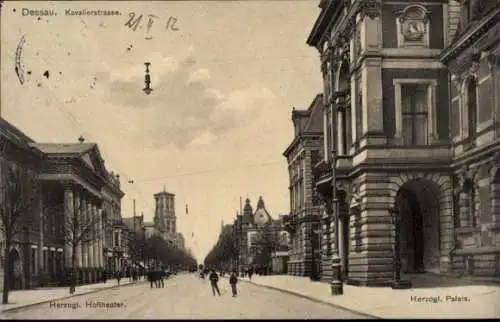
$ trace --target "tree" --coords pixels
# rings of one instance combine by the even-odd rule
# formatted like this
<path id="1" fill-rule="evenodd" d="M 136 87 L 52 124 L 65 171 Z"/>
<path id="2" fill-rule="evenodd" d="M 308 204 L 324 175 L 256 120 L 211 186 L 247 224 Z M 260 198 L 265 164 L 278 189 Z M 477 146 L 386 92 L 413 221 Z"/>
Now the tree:
<path id="1" fill-rule="evenodd" d="M 183 249 L 180 249 L 174 246 L 162 238 L 161 236 L 156 235 L 146 239 L 145 245 L 145 255 L 152 259 L 153 259 L 166 265 L 177 266 L 191 266 L 196 265 L 196 261 L 193 256 Z"/>
<path id="2" fill-rule="evenodd" d="M 279 244 L 279 239 L 275 230 L 271 223 L 267 223 L 261 228 L 260 228 L 252 241 L 252 251 L 255 256 L 255 263 L 259 266 L 268 266 L 271 261 L 271 257 L 273 252 L 277 251 Z"/>
<path id="3" fill-rule="evenodd" d="M 38 200 L 38 184 L 36 180 L 36 174 L 34 170 L 21 167 L 20 165 L 9 162 L 4 157 L 4 146 L 0 151 L 0 220 L 1 222 L 0 229 L 4 236 L 5 240 L 4 256 L 5 262 L 4 269 L 3 292 L 3 298 L 2 303 L 7 305 L 10 285 L 9 282 L 13 277 L 11 274 L 13 264 L 10 255 L 10 250 L 16 240 L 21 238 L 21 233 L 27 234 L 33 227 L 36 221 L 35 215 L 35 211 Z"/>
<path id="4" fill-rule="evenodd" d="M 77 264 L 77 255 L 76 251 L 79 246 L 83 246 L 84 242 L 96 241 L 102 235 L 102 227 L 100 227 L 100 214 L 96 211 L 87 211 L 85 203 L 77 203 L 75 199 L 69 198 L 71 199 L 64 200 L 64 208 L 65 212 L 64 215 L 63 232 L 66 244 L 72 249 L 71 256 L 71 268 L 75 271 Z M 81 214 L 87 214 L 84 216 Z"/>
<path id="5" fill-rule="evenodd" d="M 205 265 L 210 266 L 225 266 L 233 260 L 237 254 L 237 245 L 235 241 L 235 235 L 231 229 L 227 229 L 222 231 L 216 243 L 207 255 L 204 261 Z"/>

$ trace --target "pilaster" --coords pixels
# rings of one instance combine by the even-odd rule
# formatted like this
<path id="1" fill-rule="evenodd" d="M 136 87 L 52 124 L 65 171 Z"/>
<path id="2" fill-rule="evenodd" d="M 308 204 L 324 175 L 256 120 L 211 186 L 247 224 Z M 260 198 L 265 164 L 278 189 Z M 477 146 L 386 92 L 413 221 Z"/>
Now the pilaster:
<path id="1" fill-rule="evenodd" d="M 382 85 L 382 77 L 381 68 L 382 62 L 381 58 L 366 58 L 363 64 L 362 75 L 362 92 L 363 100 L 362 98 L 363 120 L 363 135 L 372 134 L 383 134 L 384 129 L 383 124 Z"/>

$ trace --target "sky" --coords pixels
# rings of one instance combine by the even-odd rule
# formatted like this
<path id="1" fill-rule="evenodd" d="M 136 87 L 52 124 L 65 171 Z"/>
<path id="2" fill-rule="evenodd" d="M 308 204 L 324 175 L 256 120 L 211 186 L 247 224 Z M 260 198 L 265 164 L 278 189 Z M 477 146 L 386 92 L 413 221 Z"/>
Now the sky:
<path id="1" fill-rule="evenodd" d="M 316 0 L 290 1 L 266 1 L 82 2 L 4 2 L 1 14 L 1 108 L 3 117 L 38 142 L 76 142 L 80 134 L 88 142 L 97 142 L 108 170 L 120 174 L 122 191 L 126 194 L 122 201 L 122 217 L 133 215 L 133 200 L 136 199 L 136 212 L 151 221 L 154 215 L 154 194 L 164 189 L 176 195 L 177 230 L 185 235 L 186 245 L 201 262 L 217 240 L 222 222 L 231 224 L 240 208 L 240 198 L 250 198 L 253 208 L 261 195 L 272 218 L 289 212 L 288 177 L 287 163 L 282 154 L 293 138 L 291 108 L 305 109 L 322 89 L 319 54 L 305 43 L 320 9 Z M 83 16 L 67 15 L 66 9 L 115 10 L 121 15 L 109 16 Z M 150 62 L 152 94 L 143 93 L 145 69 L 144 62 Z M 53 9 L 57 16 L 23 15 L 27 10 Z M 132 12 L 134 18 L 143 17 L 136 30 L 126 25 Z M 15 71 L 16 60 L 23 78 L 23 85 Z M 153 22 L 148 31 L 148 15 L 154 15 Z"/>

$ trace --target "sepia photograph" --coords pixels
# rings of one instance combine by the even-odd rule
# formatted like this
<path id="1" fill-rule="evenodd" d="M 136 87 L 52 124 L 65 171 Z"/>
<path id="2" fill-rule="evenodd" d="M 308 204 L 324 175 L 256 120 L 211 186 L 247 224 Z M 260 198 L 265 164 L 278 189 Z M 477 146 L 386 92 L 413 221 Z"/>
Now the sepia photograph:
<path id="1" fill-rule="evenodd" d="M 154 319 L 225 320 L 238 319 L 500 319 L 500 0 L 142 0 L 46 1 L 0 0 L 0 297 L 0 320 L 45 319 Z"/>

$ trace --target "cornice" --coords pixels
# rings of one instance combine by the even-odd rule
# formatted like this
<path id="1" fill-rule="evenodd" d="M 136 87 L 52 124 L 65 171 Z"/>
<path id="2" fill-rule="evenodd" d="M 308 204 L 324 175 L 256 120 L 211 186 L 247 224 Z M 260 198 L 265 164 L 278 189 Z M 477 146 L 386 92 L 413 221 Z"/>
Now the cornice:
<path id="1" fill-rule="evenodd" d="M 482 21 L 474 25 L 469 27 L 466 31 L 461 34 L 459 38 L 442 51 L 441 55 L 439 57 L 442 62 L 446 64 L 453 59 L 459 56 L 461 52 L 462 52 L 469 47 L 482 36 L 487 33 L 489 28 L 496 24 L 500 22 L 500 7 L 493 10 L 492 12 L 482 19 Z"/>

